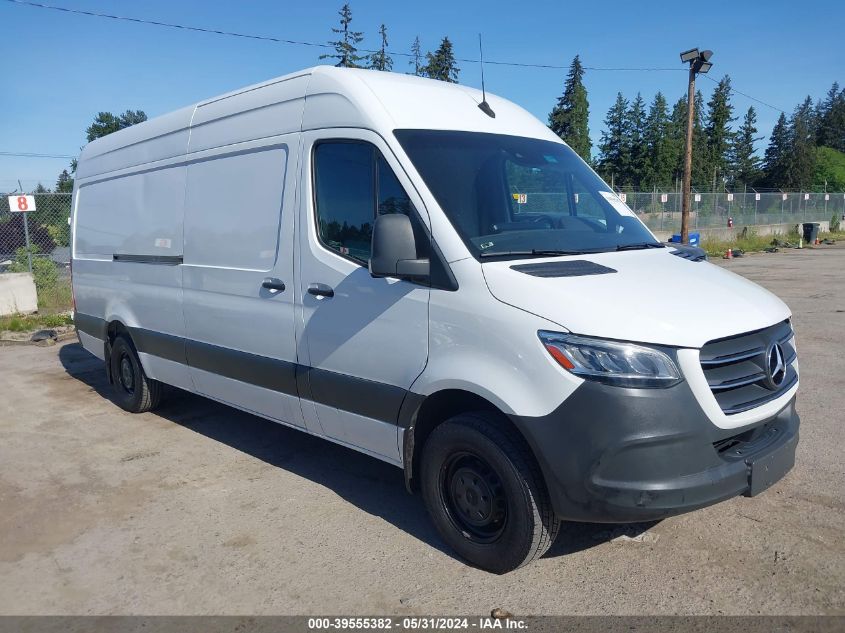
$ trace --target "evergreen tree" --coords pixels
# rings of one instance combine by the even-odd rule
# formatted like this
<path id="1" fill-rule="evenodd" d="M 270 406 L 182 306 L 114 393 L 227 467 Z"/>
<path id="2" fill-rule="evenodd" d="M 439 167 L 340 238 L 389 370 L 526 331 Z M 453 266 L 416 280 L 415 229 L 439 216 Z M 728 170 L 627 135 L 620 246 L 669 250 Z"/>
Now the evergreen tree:
<path id="1" fill-rule="evenodd" d="M 701 188 L 712 188 L 714 172 L 710 157 L 711 156 L 707 141 L 707 134 L 704 121 L 704 100 L 701 92 L 697 91 L 695 97 L 695 105 L 693 135 L 692 170 L 692 183 Z"/>
<path id="2" fill-rule="evenodd" d="M 56 183 L 55 190 L 58 193 L 68 193 L 72 192 L 73 188 L 73 179 L 69 174 L 67 169 L 65 169 L 59 175 Z"/>
<path id="3" fill-rule="evenodd" d="M 409 62 L 414 68 L 413 74 L 416 76 L 422 76 L 422 57 L 421 46 L 419 36 L 416 36 L 412 45 L 411 50 L 412 56 Z"/>
<path id="4" fill-rule="evenodd" d="M 680 180 L 683 176 L 683 159 L 686 140 L 687 111 L 686 98 L 681 98 L 674 104 L 668 125 L 667 140 L 667 152 L 671 159 L 672 168 L 669 182 L 670 186 L 674 180 Z M 660 182 L 655 184 L 661 186 Z"/>
<path id="5" fill-rule="evenodd" d="M 458 79 L 459 69 L 456 62 L 453 51 L 452 44 L 448 37 L 444 37 L 438 49 L 433 53 L 426 53 L 427 63 L 421 71 L 425 77 L 453 83 L 458 83 Z"/>
<path id="6" fill-rule="evenodd" d="M 818 119 L 817 136 L 817 145 L 829 147 L 845 152 L 845 89 L 840 90 L 838 82 L 834 82 L 821 105 Z"/>
<path id="7" fill-rule="evenodd" d="M 649 188 L 656 186 L 663 188 L 668 187 L 673 179 L 673 172 L 677 158 L 673 151 L 668 106 L 665 97 L 658 91 L 651 104 L 645 123 L 644 143 L 646 154 L 646 164 L 644 176 L 644 181 L 640 184 Z"/>
<path id="8" fill-rule="evenodd" d="M 589 114 L 587 92 L 583 84 L 584 70 L 580 57 L 576 55 L 570 66 L 562 95 L 549 115 L 549 127 L 577 153 L 586 161 L 590 161 L 591 148 L 592 144 L 589 136 L 588 121 Z"/>
<path id="9" fill-rule="evenodd" d="M 789 168 L 789 155 L 791 143 L 790 133 L 786 117 L 782 112 L 773 130 L 764 157 L 764 184 L 769 187 L 776 188 L 785 187 Z"/>
<path id="10" fill-rule="evenodd" d="M 128 110 L 122 114 L 118 115 L 108 112 L 101 112 L 97 114 L 93 123 L 87 128 L 86 135 L 88 142 L 90 142 L 114 132 L 147 120 L 147 116 L 143 111 L 139 110 L 134 111 Z"/>
<path id="11" fill-rule="evenodd" d="M 334 53 L 321 55 L 319 59 L 337 59 L 336 66 L 340 67 L 361 68 L 360 64 L 364 58 L 358 54 L 357 46 L 363 39 L 363 33 L 350 30 L 350 26 L 352 19 L 351 8 L 347 2 L 339 11 L 341 28 L 332 28 L 332 32 L 342 36 L 339 40 L 327 42 L 334 47 Z"/>
<path id="12" fill-rule="evenodd" d="M 815 143 L 816 135 L 813 105 L 812 99 L 808 96 L 802 104 L 797 107 L 792 116 L 790 123 L 790 141 L 788 167 L 786 186 L 798 190 L 805 190 L 813 185 L 816 155 Z"/>
<path id="13" fill-rule="evenodd" d="M 370 58 L 370 69 L 382 71 L 388 71 L 392 70 L 393 64 L 392 58 L 388 55 L 386 50 L 388 45 L 386 27 L 383 23 L 380 25 L 379 32 L 381 43 L 379 50 L 372 54 Z"/>
<path id="14" fill-rule="evenodd" d="M 761 174 L 759 158 L 756 154 L 754 144 L 763 137 L 755 137 L 758 131 L 756 127 L 756 113 L 754 107 L 750 107 L 745 115 L 741 126 L 735 135 L 730 152 L 730 179 L 735 184 L 751 185 L 758 181 Z"/>
<path id="15" fill-rule="evenodd" d="M 703 113 L 704 106 L 702 93 L 697 90 L 694 103 L 695 107 L 693 126 L 692 170 L 691 179 L 692 185 L 702 189 L 710 189 L 713 185 L 713 169 L 710 162 Z M 676 160 L 674 173 L 677 181 L 681 181 L 683 177 L 687 122 L 687 100 L 684 96 L 674 106 L 670 128 L 671 147 Z"/>
<path id="16" fill-rule="evenodd" d="M 630 184 L 630 163 L 628 117 L 628 103 L 620 91 L 614 104 L 609 110 L 604 121 L 605 128 L 602 132 L 599 147 L 598 168 L 604 178 L 619 187 Z"/>
<path id="17" fill-rule="evenodd" d="M 645 102 L 639 92 L 626 113 L 628 121 L 627 126 L 629 136 L 628 141 L 628 151 L 630 159 L 628 177 L 630 185 L 636 189 L 640 189 L 647 174 L 647 150 L 645 138 L 646 128 Z"/>
<path id="18" fill-rule="evenodd" d="M 729 152 L 732 145 L 733 137 L 731 125 L 736 119 L 732 117 L 733 107 L 730 102 L 731 83 L 729 76 L 725 75 L 719 82 L 714 90 L 708 103 L 708 114 L 707 123 L 705 128 L 709 161 L 708 170 L 715 168 L 719 175 L 724 177 L 729 174 L 730 159 Z"/>

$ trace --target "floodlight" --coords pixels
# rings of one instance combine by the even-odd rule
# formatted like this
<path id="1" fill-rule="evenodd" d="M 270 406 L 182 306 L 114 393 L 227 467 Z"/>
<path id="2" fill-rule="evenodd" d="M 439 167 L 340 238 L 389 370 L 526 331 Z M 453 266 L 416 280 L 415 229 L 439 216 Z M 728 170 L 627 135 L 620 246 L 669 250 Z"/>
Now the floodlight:
<path id="1" fill-rule="evenodd" d="M 682 63 L 686 63 L 691 62 L 699 57 L 700 54 L 698 48 L 694 48 L 683 52 L 679 55 Z"/>
<path id="2" fill-rule="evenodd" d="M 705 74 L 711 69 L 713 64 L 709 62 L 700 62 L 697 67 L 697 72 L 701 74 Z"/>
<path id="3" fill-rule="evenodd" d="M 706 62 L 710 59 L 713 53 L 712 50 L 703 50 L 705 51 L 701 51 L 700 56 L 701 59 Z"/>

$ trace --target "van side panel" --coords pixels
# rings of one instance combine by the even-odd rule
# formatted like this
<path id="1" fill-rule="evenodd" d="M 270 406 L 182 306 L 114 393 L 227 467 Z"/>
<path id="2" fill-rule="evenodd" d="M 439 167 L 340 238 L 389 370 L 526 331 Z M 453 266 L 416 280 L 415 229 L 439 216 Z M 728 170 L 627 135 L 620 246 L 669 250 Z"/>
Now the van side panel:
<path id="1" fill-rule="evenodd" d="M 185 166 L 172 166 L 140 173 L 136 173 L 81 185 L 78 191 L 79 209 L 76 220 L 75 252 L 77 257 L 112 260 L 115 255 L 178 257 L 182 255 L 182 232 L 185 173 Z"/>
<path id="2" fill-rule="evenodd" d="M 298 426 L 303 425 L 295 379 L 296 351 L 294 319 L 293 247 L 295 187 L 287 185 L 294 168 L 289 164 L 290 142 L 298 143 L 297 134 L 257 142 L 240 144 L 194 154 L 188 168 L 188 183 L 186 201 L 184 279 L 187 358 L 196 391 L 270 418 Z M 285 291 L 271 291 L 262 286 L 267 278 L 285 283 Z"/>
<path id="3" fill-rule="evenodd" d="M 184 157 L 187 150 L 190 108 L 95 141 L 85 148 L 80 158 L 73 219 L 73 280 L 82 344 L 102 358 L 106 325 L 117 320 L 130 331 L 145 370 L 150 377 L 187 389 L 192 389 L 183 348 L 176 347 L 165 357 L 147 352 L 160 349 L 160 340 L 184 338 L 184 319 L 182 313 L 182 274 L 184 203 L 186 176 Z"/>

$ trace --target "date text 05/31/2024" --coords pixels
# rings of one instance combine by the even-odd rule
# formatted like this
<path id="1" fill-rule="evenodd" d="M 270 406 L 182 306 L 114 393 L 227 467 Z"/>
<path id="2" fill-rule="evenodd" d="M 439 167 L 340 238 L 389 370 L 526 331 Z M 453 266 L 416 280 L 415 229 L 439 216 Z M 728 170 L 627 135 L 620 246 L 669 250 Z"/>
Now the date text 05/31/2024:
<path id="1" fill-rule="evenodd" d="M 382 617 L 343 617 L 325 618 L 316 617 L 308 619 L 308 631 L 344 630 L 372 630 L 376 631 L 385 630 L 524 630 L 528 627 L 526 621 L 516 618 L 472 617 L 404 617 L 400 618 Z"/>

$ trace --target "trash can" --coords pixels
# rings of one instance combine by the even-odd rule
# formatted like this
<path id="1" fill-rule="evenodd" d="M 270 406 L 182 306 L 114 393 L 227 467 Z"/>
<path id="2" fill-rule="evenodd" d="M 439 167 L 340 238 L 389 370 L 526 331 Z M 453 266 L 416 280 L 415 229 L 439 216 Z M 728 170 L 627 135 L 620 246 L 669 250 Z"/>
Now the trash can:
<path id="1" fill-rule="evenodd" d="M 689 246 L 699 246 L 700 240 L 700 233 L 696 232 L 689 232 Z M 673 234 L 669 241 L 671 243 L 681 243 L 681 234 Z"/>
<path id="2" fill-rule="evenodd" d="M 805 243 L 811 244 L 815 243 L 815 242 L 818 237 L 820 224 L 818 223 L 802 223 L 803 233 L 803 238 Z"/>

